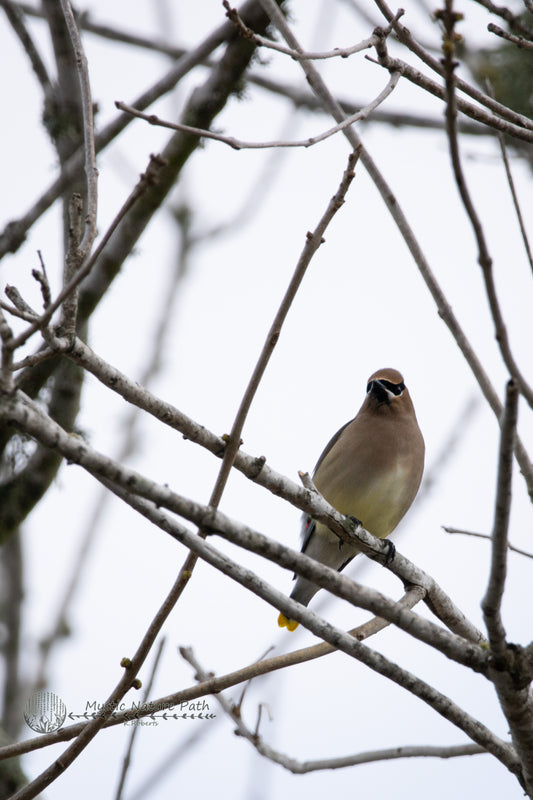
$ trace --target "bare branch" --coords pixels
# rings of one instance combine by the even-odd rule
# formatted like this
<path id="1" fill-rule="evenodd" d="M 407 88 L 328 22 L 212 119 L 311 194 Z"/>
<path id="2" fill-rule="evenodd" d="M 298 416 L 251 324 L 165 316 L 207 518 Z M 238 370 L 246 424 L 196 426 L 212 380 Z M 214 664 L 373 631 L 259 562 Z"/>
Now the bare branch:
<path id="1" fill-rule="evenodd" d="M 529 39 L 533 38 L 533 31 L 524 24 L 520 14 L 515 14 L 506 7 L 497 5 L 490 0 L 474 0 L 478 3 L 492 13 L 507 21 L 511 27 L 521 33 Z"/>
<path id="2" fill-rule="evenodd" d="M 225 143 L 235 150 L 248 149 L 295 148 L 307 148 L 315 145 L 342 131 L 350 125 L 368 118 L 374 110 L 380 106 L 395 89 L 400 77 L 399 73 L 393 72 L 388 83 L 375 99 L 337 125 L 321 133 L 302 140 L 290 141 L 278 140 L 262 142 L 254 142 L 246 141 L 212 131 L 196 128 L 183 124 L 166 121 L 153 114 L 149 115 L 139 111 L 121 101 L 114 103 L 118 109 L 144 120 L 154 125 L 179 131 Z"/>
<path id="3" fill-rule="evenodd" d="M 45 263 L 40 250 L 37 251 L 41 267 L 40 271 L 36 269 L 32 270 L 32 275 L 39 284 L 43 301 L 43 305 L 46 310 L 49 307 L 52 301 L 51 296 L 51 290 Z"/>
<path id="4" fill-rule="evenodd" d="M 24 15 L 19 5 L 9 0 L 0 0 L 0 4 L 4 10 L 9 21 L 26 52 L 30 60 L 34 72 L 41 86 L 46 97 L 50 93 L 52 88 L 51 83 L 46 67 L 32 38 L 25 23 Z"/>
<path id="5" fill-rule="evenodd" d="M 456 127 L 456 107 L 454 70 L 457 65 L 454 59 L 456 38 L 455 27 L 458 17 L 452 10 L 451 0 L 446 0 L 446 9 L 440 13 L 444 28 L 443 44 L 446 93 L 446 114 L 448 139 L 453 170 L 459 193 L 473 230 L 478 250 L 478 261 L 481 267 L 487 295 L 495 329 L 495 335 L 503 359 L 508 369 L 531 408 L 533 408 L 533 391 L 523 376 L 512 354 L 505 323 L 498 299 L 494 280 L 492 259 L 489 252 L 482 225 L 467 187 L 461 163 Z"/>
<path id="6" fill-rule="evenodd" d="M 520 48 L 533 50 L 533 42 L 523 37 L 512 34 L 493 23 L 489 23 L 487 26 L 487 30 L 504 39 L 511 42 Z"/>
<path id="7" fill-rule="evenodd" d="M 320 52 L 303 52 L 285 47 L 279 44 L 273 40 L 257 34 L 244 23 L 239 15 L 237 9 L 231 7 L 228 0 L 223 0 L 223 5 L 226 10 L 226 15 L 235 25 L 240 35 L 257 45 L 289 56 L 296 61 L 304 59 L 309 60 L 323 60 L 337 57 L 346 58 L 353 54 L 357 53 L 375 46 L 376 42 L 375 36 L 371 36 L 355 45 L 345 48 L 336 48 L 332 51 Z M 404 13 L 403 11 L 398 15 L 400 16 Z"/>
<path id="8" fill-rule="evenodd" d="M 482 607 L 491 649 L 498 665 L 504 657 L 507 649 L 503 624 L 501 617 L 501 605 L 505 584 L 508 543 L 508 528 L 511 502 L 512 452 L 516 428 L 518 408 L 518 390 L 513 381 L 509 381 L 506 390 L 506 400 L 501 429 L 496 502 L 492 540 L 492 553 L 490 575 L 485 595 L 482 602 Z"/>
<path id="9" fill-rule="evenodd" d="M 115 800 L 121 800 L 128 770 L 131 763 L 131 757 L 136 737 L 139 729 L 137 726 L 133 726 L 131 732 L 126 752 L 124 758 L 118 786 L 115 796 Z M 146 703 L 148 699 L 160 661 L 165 643 L 164 636 L 160 641 L 159 646 L 156 652 L 148 682 L 143 693 L 143 702 Z"/>
<path id="10" fill-rule="evenodd" d="M 2 725 L 11 740 L 19 736 L 22 721 L 20 711 L 24 696 L 21 677 L 21 642 L 24 596 L 24 566 L 21 533 L 19 530 L 16 535 L 11 537 L 2 548 L 2 562 L 1 566 L 2 582 L 2 614 L 6 639 L 2 648 L 5 673 L 2 702 Z"/>
<path id="11" fill-rule="evenodd" d="M 491 654 L 491 664 L 489 675 L 495 686 L 502 709 L 509 724 L 514 746 L 521 762 L 525 790 L 530 796 L 533 792 L 533 700 L 530 689 L 531 678 L 527 651 L 507 643 L 501 613 L 501 604 L 505 585 L 508 529 L 511 495 L 512 461 L 511 453 L 517 418 L 518 391 L 513 381 L 509 381 L 507 385 L 505 410 L 502 420 L 496 504 L 492 537 L 492 553 L 490 574 L 487 589 L 482 602 L 483 615 L 489 638 Z"/>
<path id="12" fill-rule="evenodd" d="M 3 391 L 13 391 L 14 387 L 14 382 L 11 374 L 12 368 L 13 351 L 11 345 L 13 338 L 13 333 L 6 319 L 2 309 L 0 309 L 0 327 L 1 353 L 1 387 Z"/>
<path id="13" fill-rule="evenodd" d="M 446 526 L 440 526 L 444 531 L 450 534 L 461 534 L 476 538 L 484 539 L 488 541 L 492 541 L 492 535 L 469 531 L 464 529 L 457 528 Z M 533 553 L 530 553 L 513 545 L 508 542 L 507 546 L 509 550 L 516 553 L 533 559 Z"/>
<path id="14" fill-rule="evenodd" d="M 457 109 L 471 118 L 493 129 L 507 134 L 519 140 L 529 142 L 533 142 L 533 129 L 528 125 L 520 125 L 502 118 L 496 114 L 474 105 L 460 97 L 456 97 Z M 400 59 L 389 56 L 387 49 L 384 45 L 379 47 L 378 54 L 378 63 L 389 71 L 394 72 L 398 71 L 406 79 L 438 98 L 444 100 L 446 96 L 445 88 L 410 65 Z M 458 80 L 454 77 L 454 83 Z M 522 118 L 527 121 L 526 117 Z"/>
<path id="15" fill-rule="evenodd" d="M 83 123 L 84 156 L 87 187 L 85 230 L 78 249 L 79 267 L 89 254 L 96 234 L 97 202 L 97 178 L 98 174 L 96 163 L 93 111 L 87 61 L 72 9 L 69 0 L 60 0 L 63 13 L 74 51 L 79 82 L 82 106 Z"/>
<path id="16" fill-rule="evenodd" d="M 496 114 L 514 125 L 518 129 L 523 128 L 533 132 L 533 120 L 512 110 L 470 84 L 454 75 L 453 80 L 455 88 L 463 92 Z M 419 57 L 422 61 L 441 77 L 445 77 L 445 71 L 441 62 L 432 56 L 414 39 L 409 30 L 398 21 L 385 0 L 374 0 L 385 18 L 393 28 L 400 42 Z M 457 105 L 462 110 L 462 106 Z"/>
<path id="17" fill-rule="evenodd" d="M 72 196 L 69 206 L 69 220 L 68 243 L 64 269 L 63 284 L 67 286 L 72 279 L 76 279 L 76 275 L 81 266 L 80 249 L 82 234 L 83 198 L 76 193 Z M 62 329 L 66 337 L 73 337 L 76 332 L 78 301 L 78 287 L 76 286 L 65 298 L 62 305 L 61 322 Z M 45 307 L 49 308 L 51 304 L 51 297 Z"/>
<path id="18" fill-rule="evenodd" d="M 504 137 L 502 133 L 498 131 L 498 138 L 499 142 L 506 174 L 513 201 L 522 237 L 527 256 L 532 272 L 533 272 L 533 256 L 529 242 L 528 236 L 525 225 L 513 179 L 508 156 Z"/>
<path id="19" fill-rule="evenodd" d="M 236 725 L 236 733 L 247 739 L 259 754 L 271 761 L 280 765 L 294 774 L 306 774 L 311 772 L 335 769 L 400 758 L 436 757 L 445 758 L 487 753 L 478 745 L 461 745 L 448 747 L 414 746 L 401 746 L 394 748 L 359 753 L 354 755 L 306 761 L 298 760 L 272 748 L 259 735 L 258 730 L 252 731 L 245 723 L 241 714 L 240 706 L 236 709 L 231 701 L 227 700 L 221 692 L 215 695 L 217 701 Z M 180 647 L 180 654 L 195 670 L 197 680 L 202 683 L 213 677 L 201 667 L 191 648 Z"/>
<path id="20" fill-rule="evenodd" d="M 135 710 L 134 714 L 139 716 L 150 714 L 153 707 L 161 708 L 168 707 L 211 694 L 217 694 L 223 690 L 247 681 L 254 677 L 282 668 L 288 664 L 299 663 L 329 652 L 338 651 L 338 646 L 323 642 L 318 645 L 258 662 L 223 676 L 209 678 L 208 680 L 154 701 L 141 712 Z M 30 740 L 0 748 L 0 760 L 40 749 L 77 736 L 84 728 L 87 723 L 79 723 L 61 729 L 53 733 L 41 735 Z M 501 748 L 501 754 L 506 760 L 506 764 L 512 771 L 519 770 L 519 766 L 514 758 L 511 748 L 503 742 L 497 740 L 490 734 L 491 742 Z M 104 727 L 121 724 L 133 717 L 132 710 L 115 713 L 112 718 L 107 720 Z M 173 526 L 175 530 L 177 525 L 168 519 L 164 522 L 160 519 L 165 529 Z M 482 725 L 478 732 L 488 732 Z M 491 753 L 491 749 L 480 745 L 483 749 Z M 209 546 L 195 537 L 204 547 Z M 452 714 L 457 709 L 452 704 Z"/>

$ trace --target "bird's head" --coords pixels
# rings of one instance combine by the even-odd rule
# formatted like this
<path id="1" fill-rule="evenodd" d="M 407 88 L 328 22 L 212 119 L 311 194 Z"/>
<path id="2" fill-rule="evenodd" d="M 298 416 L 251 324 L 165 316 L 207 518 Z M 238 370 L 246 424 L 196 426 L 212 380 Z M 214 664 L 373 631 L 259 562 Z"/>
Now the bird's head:
<path id="1" fill-rule="evenodd" d="M 410 398 L 402 376 L 400 372 L 391 368 L 385 368 L 377 371 L 370 376 L 367 386 L 367 391 L 366 404 L 374 408 L 382 406 L 395 407 L 400 407 L 406 403 L 410 406 Z"/>

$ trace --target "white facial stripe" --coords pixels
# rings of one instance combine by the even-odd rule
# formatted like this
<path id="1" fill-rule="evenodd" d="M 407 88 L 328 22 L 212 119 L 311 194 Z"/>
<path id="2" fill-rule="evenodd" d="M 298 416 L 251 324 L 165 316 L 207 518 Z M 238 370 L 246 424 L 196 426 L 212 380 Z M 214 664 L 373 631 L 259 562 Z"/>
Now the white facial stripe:
<path id="1" fill-rule="evenodd" d="M 384 382 L 384 380 L 375 379 L 369 383 L 370 387 L 367 393 L 369 395 L 372 391 L 372 384 L 377 383 L 386 393 L 389 400 L 391 400 L 396 397 L 400 397 L 403 393 L 403 388 L 399 393 L 395 393 L 388 388 L 386 384 L 388 381 Z"/>

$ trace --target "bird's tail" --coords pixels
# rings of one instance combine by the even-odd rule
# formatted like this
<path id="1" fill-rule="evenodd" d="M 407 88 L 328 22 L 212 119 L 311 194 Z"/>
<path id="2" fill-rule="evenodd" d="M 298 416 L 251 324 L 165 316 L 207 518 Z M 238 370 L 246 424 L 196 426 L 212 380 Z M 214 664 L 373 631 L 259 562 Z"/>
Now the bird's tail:
<path id="1" fill-rule="evenodd" d="M 296 620 L 287 619 L 281 612 L 278 617 L 278 624 L 280 628 L 287 627 L 288 631 L 293 632 L 297 628 L 299 624 Z"/>

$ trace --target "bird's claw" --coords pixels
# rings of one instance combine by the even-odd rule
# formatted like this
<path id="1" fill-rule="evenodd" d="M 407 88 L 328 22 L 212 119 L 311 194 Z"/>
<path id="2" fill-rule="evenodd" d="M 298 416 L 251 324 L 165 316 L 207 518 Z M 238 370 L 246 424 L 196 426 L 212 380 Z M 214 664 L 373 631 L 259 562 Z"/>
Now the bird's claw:
<path id="1" fill-rule="evenodd" d="M 385 543 L 387 546 L 387 552 L 385 556 L 385 566 L 389 565 L 394 559 L 396 551 L 396 548 L 393 542 L 389 540 L 386 540 Z"/>
<path id="2" fill-rule="evenodd" d="M 362 526 L 362 524 L 361 520 L 360 520 L 354 516 L 348 515 L 348 519 L 349 519 L 354 523 L 356 527 Z"/>

